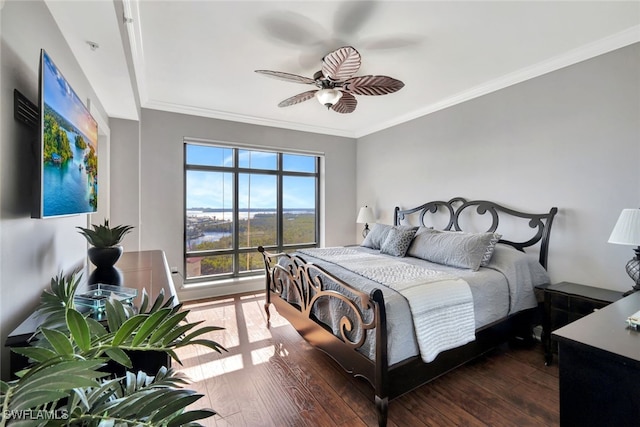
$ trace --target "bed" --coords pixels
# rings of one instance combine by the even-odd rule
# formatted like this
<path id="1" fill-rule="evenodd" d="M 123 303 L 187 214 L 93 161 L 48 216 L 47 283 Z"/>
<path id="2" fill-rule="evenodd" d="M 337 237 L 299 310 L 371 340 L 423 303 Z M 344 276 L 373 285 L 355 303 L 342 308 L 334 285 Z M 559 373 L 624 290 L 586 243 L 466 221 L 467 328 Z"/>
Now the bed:
<path id="1" fill-rule="evenodd" d="M 326 353 L 353 376 L 366 379 L 374 389 L 378 425 L 386 426 L 389 401 L 475 358 L 513 337 L 532 338 L 532 320 L 538 304 L 534 288 L 549 281 L 546 271 L 551 227 L 557 208 L 543 214 L 520 212 L 489 201 L 470 201 L 457 197 L 447 201 L 432 201 L 410 209 L 394 208 L 394 225 L 375 224 L 360 246 L 300 250 L 294 253 L 271 253 L 268 248 L 260 247 L 266 270 L 266 314 L 269 322 L 271 303 L 285 317 L 307 342 Z"/>

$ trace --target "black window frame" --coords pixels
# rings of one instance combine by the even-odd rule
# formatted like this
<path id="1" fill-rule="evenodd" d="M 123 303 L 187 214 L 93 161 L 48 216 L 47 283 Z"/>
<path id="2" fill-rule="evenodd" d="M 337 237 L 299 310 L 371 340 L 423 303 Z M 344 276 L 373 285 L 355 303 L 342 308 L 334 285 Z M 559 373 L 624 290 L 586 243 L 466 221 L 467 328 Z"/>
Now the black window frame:
<path id="1" fill-rule="evenodd" d="M 239 205 L 239 178 L 241 174 L 252 174 L 271 175 L 277 177 L 276 236 L 276 244 L 263 247 L 272 252 L 289 252 L 304 248 L 319 247 L 320 226 L 322 213 L 320 202 L 321 155 L 316 153 L 297 152 L 270 148 L 218 143 L 206 143 L 185 139 L 183 150 L 183 167 L 184 171 L 183 188 L 183 241 L 184 281 L 185 285 L 255 276 L 265 274 L 263 269 L 240 271 L 240 255 L 257 252 L 257 247 L 241 247 L 239 240 L 239 218 L 240 214 Z M 233 241 L 232 248 L 197 251 L 187 251 L 187 177 L 188 171 L 197 171 L 231 173 L 233 177 Z M 297 244 L 284 244 L 283 182 L 285 177 L 315 177 L 315 241 Z M 216 255 L 233 255 L 233 272 L 225 274 L 204 275 L 196 277 L 187 278 L 187 269 L 188 259 L 194 257 L 206 257 Z M 198 145 L 232 150 L 233 156 L 232 166 L 219 166 L 197 165 L 187 163 L 187 149 L 188 145 Z M 239 152 L 245 150 L 277 154 L 277 162 L 276 169 L 263 169 L 243 167 L 239 167 Z M 283 169 L 283 155 L 299 155 L 315 157 L 315 172 L 307 172 L 287 171 Z"/>

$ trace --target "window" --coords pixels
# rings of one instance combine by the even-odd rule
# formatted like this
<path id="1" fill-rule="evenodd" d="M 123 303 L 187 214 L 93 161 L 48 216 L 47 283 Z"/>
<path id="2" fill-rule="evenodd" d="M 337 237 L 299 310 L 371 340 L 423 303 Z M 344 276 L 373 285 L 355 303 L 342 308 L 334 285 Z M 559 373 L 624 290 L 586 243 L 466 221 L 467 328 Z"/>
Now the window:
<path id="1" fill-rule="evenodd" d="M 185 142 L 185 277 L 187 282 L 248 276 L 263 273 L 263 258 L 257 251 L 257 246 L 263 246 L 273 251 L 291 251 L 302 248 L 318 246 L 319 223 L 319 157 L 315 156 L 209 145 Z"/>

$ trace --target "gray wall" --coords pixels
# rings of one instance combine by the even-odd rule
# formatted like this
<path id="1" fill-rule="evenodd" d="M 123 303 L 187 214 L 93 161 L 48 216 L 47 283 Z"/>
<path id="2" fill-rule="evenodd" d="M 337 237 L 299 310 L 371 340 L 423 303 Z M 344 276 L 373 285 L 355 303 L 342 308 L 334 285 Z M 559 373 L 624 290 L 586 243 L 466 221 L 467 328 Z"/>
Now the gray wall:
<path id="1" fill-rule="evenodd" d="M 5 337 L 31 313 L 38 301 L 41 291 L 48 286 L 51 278 L 62 271 L 69 272 L 74 268 L 85 264 L 87 244 L 84 238 L 76 232 L 75 226 L 87 226 L 88 215 L 53 219 L 30 219 L 31 175 L 35 160 L 31 146 L 38 140 L 37 134 L 15 121 L 13 117 L 13 90 L 17 89 L 33 102 L 38 103 L 38 72 L 40 49 L 44 48 L 49 53 L 82 100 L 91 99 L 92 112 L 102 123 L 109 122 L 103 109 L 58 29 L 45 4 L 41 1 L 10 1 L 0 4 L 1 51 L 0 56 L 0 294 L 0 336 L 2 378 L 8 378 L 8 352 L 4 346 Z M 100 129 L 99 144 L 108 144 L 108 129 Z M 108 178 L 108 169 L 100 169 L 100 177 Z"/>
<path id="2" fill-rule="evenodd" d="M 111 218 L 112 224 L 127 224 L 136 226 L 126 237 L 122 243 L 126 251 L 135 251 L 140 250 L 140 180 L 140 122 L 136 121 L 120 119 L 110 119 L 111 137 L 111 157 L 113 162 L 110 182 L 112 195 L 111 200 Z"/>
<path id="3" fill-rule="evenodd" d="M 142 109 L 139 145 L 134 143 L 137 131 L 134 125 L 125 121 L 112 120 L 113 146 L 111 162 L 114 166 L 111 192 L 113 201 L 111 208 L 113 218 L 121 218 L 134 225 L 135 216 L 139 214 L 140 250 L 163 248 L 170 266 L 179 270 L 180 274 L 175 274 L 174 279 L 180 298 L 186 299 L 259 288 L 263 286 L 263 280 L 245 281 L 231 281 L 208 288 L 186 289 L 182 288 L 183 260 L 183 232 L 184 217 L 183 194 L 183 141 L 185 137 L 250 145 L 259 147 L 308 151 L 324 154 L 321 202 L 323 210 L 321 243 L 328 246 L 351 244 L 357 211 L 354 203 L 356 191 L 355 181 L 356 145 L 353 139 L 199 117 L 147 109 Z M 116 141 L 116 135 L 127 137 L 127 143 Z M 132 159 L 140 159 L 137 171 Z M 125 248 L 129 249 L 130 242 L 125 240 Z"/>
<path id="4" fill-rule="evenodd" d="M 627 290 L 633 284 L 624 271 L 624 264 L 633 256 L 632 247 L 608 244 L 607 240 L 622 208 L 640 207 L 640 44 L 636 44 L 359 139 L 357 145 L 357 201 L 375 207 L 381 222 L 392 223 L 393 207 L 399 203 L 406 208 L 431 200 L 461 196 L 471 199 L 495 200 L 516 209 L 544 213 L 553 206 L 560 208 L 551 235 L 549 269 L 553 281 L 571 281 L 612 289 Z"/>

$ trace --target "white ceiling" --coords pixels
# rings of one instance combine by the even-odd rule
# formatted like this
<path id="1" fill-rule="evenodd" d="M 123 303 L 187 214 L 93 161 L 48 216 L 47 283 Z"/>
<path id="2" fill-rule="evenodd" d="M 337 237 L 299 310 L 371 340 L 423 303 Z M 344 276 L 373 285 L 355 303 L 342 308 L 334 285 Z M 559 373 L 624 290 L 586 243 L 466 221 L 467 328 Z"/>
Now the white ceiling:
<path id="1" fill-rule="evenodd" d="M 600 1 L 402 1 L 195 1 L 129 0 L 75 1 L 45 0 L 110 117 L 138 119 L 134 93 L 137 88 L 142 107 L 356 138 L 586 59 L 640 41 L 640 2 Z M 406 86 L 397 93 L 373 97 L 359 96 L 356 112 L 344 115 L 324 109 L 315 99 L 282 109 L 276 105 L 284 99 L 314 87 L 267 78 L 253 72 L 257 69 L 269 69 L 312 77 L 325 54 L 344 45 L 352 45 L 362 54 L 362 66 L 357 75 L 382 74 L 402 80 Z M 119 26 L 118 9 L 132 22 Z M 93 52 L 86 41 L 98 43 L 100 47 Z M 128 51 L 133 67 L 127 67 Z M 120 37 L 125 30 L 130 39 Z"/>

